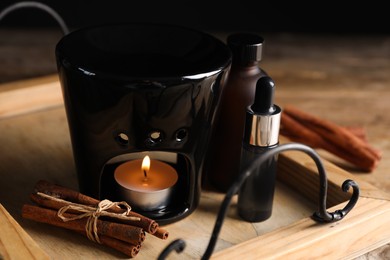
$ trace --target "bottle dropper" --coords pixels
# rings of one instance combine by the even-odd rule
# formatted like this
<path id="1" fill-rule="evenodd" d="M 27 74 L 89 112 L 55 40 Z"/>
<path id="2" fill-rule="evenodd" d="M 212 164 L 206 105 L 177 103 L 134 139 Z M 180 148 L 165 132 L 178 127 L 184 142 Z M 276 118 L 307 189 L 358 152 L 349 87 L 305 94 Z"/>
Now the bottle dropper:
<path id="1" fill-rule="evenodd" d="M 279 133 L 281 113 L 280 107 L 274 104 L 274 97 L 275 85 L 273 81 L 270 77 L 266 76 L 261 78 L 257 81 L 254 104 L 247 108 L 241 157 L 241 170 L 250 163 L 267 150 L 276 147 L 279 143 Z M 245 181 L 239 190 L 238 199 L 238 214 L 245 220 L 249 222 L 258 222 L 266 220 L 271 217 L 276 177 L 276 167 L 277 157 L 275 156 L 257 167 Z"/>

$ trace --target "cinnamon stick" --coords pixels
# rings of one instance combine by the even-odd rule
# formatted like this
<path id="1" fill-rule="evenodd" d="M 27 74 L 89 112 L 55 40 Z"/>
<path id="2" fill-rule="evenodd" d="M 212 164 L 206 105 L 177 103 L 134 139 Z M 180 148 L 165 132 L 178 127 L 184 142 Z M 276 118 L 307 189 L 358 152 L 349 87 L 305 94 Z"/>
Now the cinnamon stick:
<path id="1" fill-rule="evenodd" d="M 354 151 L 354 154 L 358 156 L 362 156 L 362 158 L 373 157 L 376 159 L 381 159 L 381 153 L 377 150 L 372 148 L 367 142 L 362 139 L 358 137 L 350 131 L 345 128 L 338 125 L 328 120 L 323 119 L 298 109 L 292 106 L 287 106 L 284 111 L 286 113 L 293 117 L 303 124 L 310 127 L 313 130 L 318 133 L 328 141 L 339 144 L 339 146 L 349 149 L 347 148 L 355 148 L 359 150 Z"/>
<path id="2" fill-rule="evenodd" d="M 288 137 L 293 141 L 302 143 L 310 146 L 313 148 L 321 148 L 345 160 L 354 164 L 354 156 L 333 144 L 332 142 L 328 142 L 319 134 L 313 131 L 309 128 L 303 125 L 293 118 L 288 114 L 284 113 L 283 115 L 282 113 L 283 131 L 280 133 Z"/>
<path id="3" fill-rule="evenodd" d="M 282 122 L 280 132 L 281 134 L 286 136 L 299 142 L 306 143 L 310 143 L 310 144 L 313 148 L 317 148 L 322 147 L 325 145 L 324 140 L 320 135 L 301 124 L 287 113 L 283 112 L 281 115 L 281 120 Z"/>
<path id="4" fill-rule="evenodd" d="M 377 159 L 381 159 L 381 153 L 377 150 L 372 148 L 368 143 L 346 128 L 340 126 L 328 120 L 325 120 L 305 112 L 294 107 L 291 106 L 287 108 L 288 113 L 293 113 L 294 117 L 295 117 L 303 123 L 308 122 L 313 129 L 319 133 L 326 139 L 330 140 L 342 141 L 342 145 L 346 147 L 354 146 L 355 144 L 359 148 L 364 148 L 358 151 L 368 156 L 373 156 Z"/>
<path id="5" fill-rule="evenodd" d="M 139 253 L 141 246 L 141 244 L 134 245 L 117 239 L 102 235 L 102 236 L 99 237 L 101 244 L 112 248 L 118 251 L 123 253 L 131 258 L 134 258 Z M 75 231 L 78 233 L 82 235 L 87 236 L 86 232 L 84 231 Z"/>
<path id="6" fill-rule="evenodd" d="M 59 210 L 64 207 L 68 207 L 66 211 L 69 213 L 80 214 L 80 207 L 84 210 L 95 211 L 97 207 L 90 206 L 67 201 L 62 199 L 53 197 L 49 195 L 40 192 L 38 193 L 34 193 L 30 195 L 30 199 L 37 204 L 42 206 L 48 208 Z M 121 213 L 117 213 L 104 211 L 100 213 L 102 219 L 108 219 L 115 220 L 115 222 L 121 222 L 118 220 L 123 220 L 124 223 L 131 222 L 136 222 L 140 221 L 140 217 L 127 216 L 129 214 L 124 215 Z"/>
<path id="7" fill-rule="evenodd" d="M 87 218 L 76 219 L 65 223 L 62 219 L 57 216 L 57 211 L 27 204 L 22 206 L 22 217 L 33 220 L 39 222 L 45 223 L 75 231 L 79 231 L 84 232 L 87 221 Z M 145 240 L 145 234 L 142 228 L 132 226 L 118 223 L 105 221 L 98 219 L 97 222 L 97 231 L 99 236 L 102 235 L 107 236 L 121 240 L 129 243 L 133 245 L 137 245 Z M 64 217 L 70 218 L 75 216 L 74 214 L 64 213 Z"/>
<path id="8" fill-rule="evenodd" d="M 347 129 L 340 126 L 327 120 L 322 119 L 300 110 L 292 106 L 287 106 L 283 109 L 282 118 L 282 123 L 281 134 L 289 135 L 292 140 L 297 141 L 320 148 L 322 148 L 351 163 L 363 170 L 371 172 L 377 165 L 381 157 L 381 153 L 377 150 L 373 148 L 366 142 L 349 131 Z"/>
<path id="9" fill-rule="evenodd" d="M 96 206 L 99 202 L 99 200 L 93 198 L 83 194 L 79 192 L 59 185 L 53 184 L 47 181 L 43 180 L 39 180 L 36 184 L 34 190 L 35 188 L 35 192 L 41 192 L 51 196 L 59 198 L 73 202 L 91 206 Z"/>
<path id="10" fill-rule="evenodd" d="M 367 141 L 366 133 L 364 129 L 365 128 L 360 127 L 346 126 L 344 128 L 351 133 L 363 141 L 367 143 L 368 139 Z"/>
<path id="11" fill-rule="evenodd" d="M 304 132 L 306 129 L 306 127 L 304 127 L 298 122 L 295 120 L 291 118 L 292 117 L 286 114 L 282 114 L 283 119 L 282 120 L 284 124 L 288 124 L 289 126 L 283 128 L 283 124 L 281 124 L 280 133 L 282 135 L 287 137 L 291 139 L 305 139 L 307 138 Z M 367 139 L 366 134 L 363 128 L 359 127 L 354 127 L 346 126 L 345 129 L 360 139 L 365 142 L 367 142 Z M 298 131 L 298 127 L 303 127 L 303 131 Z M 291 126 L 291 119 L 293 123 L 298 125 Z M 312 130 L 311 133 L 313 133 Z M 294 132 L 295 134 L 292 133 Z"/>
<path id="12" fill-rule="evenodd" d="M 159 238 L 164 240 L 168 239 L 169 233 L 168 231 L 160 227 L 161 228 L 158 228 L 156 232 L 153 235 Z"/>
<path id="13" fill-rule="evenodd" d="M 44 180 L 41 180 L 36 183 L 34 190 L 37 192 L 40 192 L 62 199 L 82 204 L 91 206 L 96 207 L 100 201 L 96 199 L 62 186 L 54 184 Z M 131 211 L 127 216 L 139 217 L 141 221 L 125 220 L 118 220 L 118 222 L 124 223 L 138 227 L 143 229 L 150 234 L 154 234 L 158 228 L 159 225 L 156 221 L 135 212 Z M 119 207 L 113 207 L 108 210 L 116 213 L 123 213 L 125 210 Z"/>
<path id="14" fill-rule="evenodd" d="M 149 218 L 133 211 L 128 212 L 128 216 L 139 217 L 140 219 L 140 221 L 135 221 L 129 220 L 123 221 L 125 220 L 118 220 L 119 222 L 128 224 L 136 226 L 142 228 L 148 233 L 153 234 L 158 230 L 159 226 L 159 225 L 156 221 Z"/>

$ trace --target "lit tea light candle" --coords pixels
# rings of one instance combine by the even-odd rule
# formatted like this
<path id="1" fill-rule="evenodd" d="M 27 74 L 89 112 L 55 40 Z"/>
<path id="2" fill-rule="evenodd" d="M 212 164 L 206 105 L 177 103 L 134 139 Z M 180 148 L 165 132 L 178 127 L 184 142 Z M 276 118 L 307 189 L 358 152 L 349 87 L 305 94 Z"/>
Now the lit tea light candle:
<path id="1" fill-rule="evenodd" d="M 114 177 L 119 186 L 119 190 L 122 197 L 124 199 L 132 206 L 145 211 L 150 211 L 163 208 L 169 204 L 170 199 L 173 188 L 178 179 L 178 175 L 175 169 L 168 164 L 157 160 L 150 160 L 149 156 L 146 156 L 142 159 L 138 159 L 126 162 L 118 166 L 115 170 Z"/>

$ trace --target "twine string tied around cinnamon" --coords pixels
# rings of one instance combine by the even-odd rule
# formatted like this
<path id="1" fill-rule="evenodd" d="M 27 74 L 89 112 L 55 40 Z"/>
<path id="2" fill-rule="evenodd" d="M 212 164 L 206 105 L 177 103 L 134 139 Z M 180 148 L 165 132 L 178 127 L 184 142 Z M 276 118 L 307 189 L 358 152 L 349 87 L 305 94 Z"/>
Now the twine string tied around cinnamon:
<path id="1" fill-rule="evenodd" d="M 107 199 L 100 201 L 96 207 L 70 202 L 44 193 L 38 192 L 37 194 L 48 199 L 54 200 L 66 204 L 66 206 L 64 206 L 58 210 L 57 215 L 60 218 L 65 222 L 84 218 L 88 218 L 85 228 L 87 236 L 89 239 L 100 244 L 101 244 L 98 234 L 97 221 L 100 216 L 107 216 L 113 218 L 119 219 L 140 221 L 141 219 L 139 217 L 127 216 L 131 210 L 130 205 L 123 201 L 119 202 L 113 202 Z M 124 206 L 126 210 L 122 213 L 118 213 L 108 212 L 107 210 L 113 207 L 119 207 Z M 72 210 L 81 213 L 73 217 L 67 217 L 63 214 L 70 210 Z"/>

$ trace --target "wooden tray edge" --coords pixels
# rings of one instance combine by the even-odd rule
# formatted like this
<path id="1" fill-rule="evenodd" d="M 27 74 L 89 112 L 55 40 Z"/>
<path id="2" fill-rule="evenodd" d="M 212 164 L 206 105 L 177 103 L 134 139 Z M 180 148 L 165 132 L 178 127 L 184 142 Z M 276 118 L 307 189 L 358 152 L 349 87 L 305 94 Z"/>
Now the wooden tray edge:
<path id="1" fill-rule="evenodd" d="M 28 234 L 16 221 L 7 211 L 0 203 L 0 224 L 1 228 L 0 237 L 0 259 L 51 259 L 38 245 Z M 17 248 L 17 250 L 13 249 Z"/>
<path id="2" fill-rule="evenodd" d="M 51 75 L 34 79 L 24 80 L 8 83 L 0 85 L 0 120 L 6 118 L 19 115 L 47 109 L 64 105 L 63 104 L 63 99 L 60 86 L 57 75 Z"/>
<path id="3" fill-rule="evenodd" d="M 218 252 L 213 255 L 212 259 L 319 259 L 351 259 L 368 252 L 390 242 L 390 227 L 387 222 L 390 216 L 390 202 L 386 200 L 367 198 L 360 198 L 354 209 L 342 220 L 338 222 L 326 224 L 317 223 L 310 218 L 306 218 L 288 226 L 276 230 Z M 340 204 L 331 209 L 335 210 L 342 208 L 345 204 Z"/>

